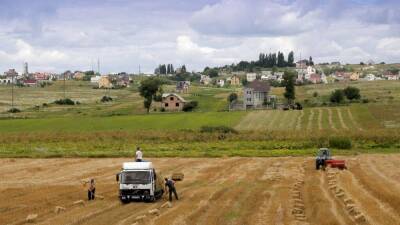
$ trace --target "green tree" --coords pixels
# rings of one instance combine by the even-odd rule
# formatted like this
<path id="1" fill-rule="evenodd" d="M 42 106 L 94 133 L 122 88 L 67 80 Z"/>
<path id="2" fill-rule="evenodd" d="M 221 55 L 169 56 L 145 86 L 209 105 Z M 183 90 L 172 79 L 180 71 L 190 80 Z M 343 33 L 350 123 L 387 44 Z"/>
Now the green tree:
<path id="1" fill-rule="evenodd" d="M 186 69 L 185 65 L 182 65 L 181 69 L 181 73 L 186 73 Z"/>
<path id="2" fill-rule="evenodd" d="M 292 50 L 290 53 L 289 51 L 288 58 L 288 62 L 287 63 L 289 67 L 293 67 L 294 65 L 294 53 Z"/>
<path id="3" fill-rule="evenodd" d="M 309 65 L 312 66 L 314 65 L 314 63 L 311 56 L 309 58 Z"/>
<path id="4" fill-rule="evenodd" d="M 343 90 L 343 92 L 347 99 L 352 100 L 356 99 L 357 100 L 361 98 L 360 91 L 358 88 L 350 86 L 349 86 Z"/>
<path id="5" fill-rule="evenodd" d="M 153 100 L 156 101 L 161 101 L 162 89 L 162 81 L 157 78 L 151 77 L 150 78 L 143 80 L 140 85 L 139 90 L 140 95 L 144 98 L 144 106 L 147 110 L 147 113 L 149 113 L 151 105 Z"/>
<path id="6" fill-rule="evenodd" d="M 343 102 L 344 98 L 344 93 L 342 89 L 337 89 L 331 93 L 330 100 L 333 103 L 339 103 Z"/>
<path id="7" fill-rule="evenodd" d="M 238 99 L 238 95 L 235 93 L 231 93 L 228 97 L 228 99 L 227 99 L 229 103 L 230 103 Z"/>
<path id="8" fill-rule="evenodd" d="M 292 104 L 295 98 L 295 75 L 293 71 L 286 70 L 284 73 L 283 78 L 283 82 L 285 89 L 284 96 L 287 100 L 288 104 Z"/>

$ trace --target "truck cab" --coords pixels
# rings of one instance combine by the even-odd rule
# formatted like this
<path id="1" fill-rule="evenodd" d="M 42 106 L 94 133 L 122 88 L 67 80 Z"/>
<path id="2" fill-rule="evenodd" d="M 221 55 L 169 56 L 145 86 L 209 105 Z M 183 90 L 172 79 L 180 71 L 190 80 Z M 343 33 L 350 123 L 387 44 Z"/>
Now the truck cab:
<path id="1" fill-rule="evenodd" d="M 163 183 L 161 175 L 157 174 L 151 162 L 127 162 L 123 163 L 122 170 L 116 175 L 116 179 L 119 184 L 119 198 L 123 203 L 127 203 L 133 200 L 144 201 L 154 201 L 162 196 L 164 192 L 163 187 Z"/>

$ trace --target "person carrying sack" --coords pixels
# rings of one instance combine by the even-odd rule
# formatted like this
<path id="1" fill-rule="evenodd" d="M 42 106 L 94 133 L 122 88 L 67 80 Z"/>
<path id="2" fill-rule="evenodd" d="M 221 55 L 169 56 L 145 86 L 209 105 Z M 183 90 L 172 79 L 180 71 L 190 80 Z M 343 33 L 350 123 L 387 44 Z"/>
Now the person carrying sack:
<path id="1" fill-rule="evenodd" d="M 168 187 L 169 195 L 169 200 L 171 203 L 172 199 L 172 192 L 175 196 L 176 200 L 178 200 L 178 197 L 175 186 L 175 182 L 173 180 L 166 178 L 165 179 L 165 187 Z"/>

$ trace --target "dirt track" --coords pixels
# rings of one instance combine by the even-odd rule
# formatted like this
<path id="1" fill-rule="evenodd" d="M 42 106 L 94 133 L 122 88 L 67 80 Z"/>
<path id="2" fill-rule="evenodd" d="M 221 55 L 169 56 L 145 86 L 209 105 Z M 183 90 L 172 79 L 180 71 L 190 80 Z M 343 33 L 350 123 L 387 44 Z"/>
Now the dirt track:
<path id="1" fill-rule="evenodd" d="M 158 225 L 177 224 L 300 224 L 400 224 L 400 171 L 398 167 L 400 155 L 363 155 L 361 156 L 348 158 L 349 171 L 339 171 L 331 169 L 324 172 L 315 170 L 313 158 L 244 158 L 200 159 L 166 158 L 153 160 L 157 169 L 168 175 L 176 171 L 185 172 L 185 180 L 177 184 L 178 194 L 182 195 L 180 201 L 174 202 L 172 208 L 161 208 L 164 199 L 155 203 L 133 203 L 122 205 L 117 198 L 118 188 L 114 178 L 121 165 L 126 159 L 0 159 L 0 224 L 23 224 L 28 214 L 38 214 L 37 224 L 134 224 L 138 216 L 146 215 L 146 219 L 137 223 Z M 86 193 L 80 181 L 93 176 L 97 181 L 97 194 L 104 196 L 104 200 L 86 201 Z M 160 215 L 150 215 L 147 211 L 160 207 Z M 65 211 L 57 214 L 53 211 L 56 206 L 66 207 Z M 73 202 L 81 199 L 85 200 L 84 206 L 74 206 Z"/>

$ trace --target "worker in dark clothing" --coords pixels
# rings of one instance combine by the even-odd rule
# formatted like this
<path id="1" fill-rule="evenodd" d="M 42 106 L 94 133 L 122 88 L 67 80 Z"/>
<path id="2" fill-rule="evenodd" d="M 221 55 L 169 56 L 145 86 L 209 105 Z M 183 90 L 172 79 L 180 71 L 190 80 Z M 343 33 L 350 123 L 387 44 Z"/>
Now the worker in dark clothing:
<path id="1" fill-rule="evenodd" d="M 165 185 L 166 189 L 168 186 L 169 196 L 169 201 L 172 201 L 172 192 L 175 196 L 176 200 L 178 200 L 178 197 L 175 186 L 175 182 L 173 180 L 166 178 L 165 179 Z"/>
<path id="2" fill-rule="evenodd" d="M 94 200 L 95 198 L 95 183 L 94 179 L 91 179 L 89 184 L 88 191 L 88 198 L 89 202 L 90 200 Z"/>

